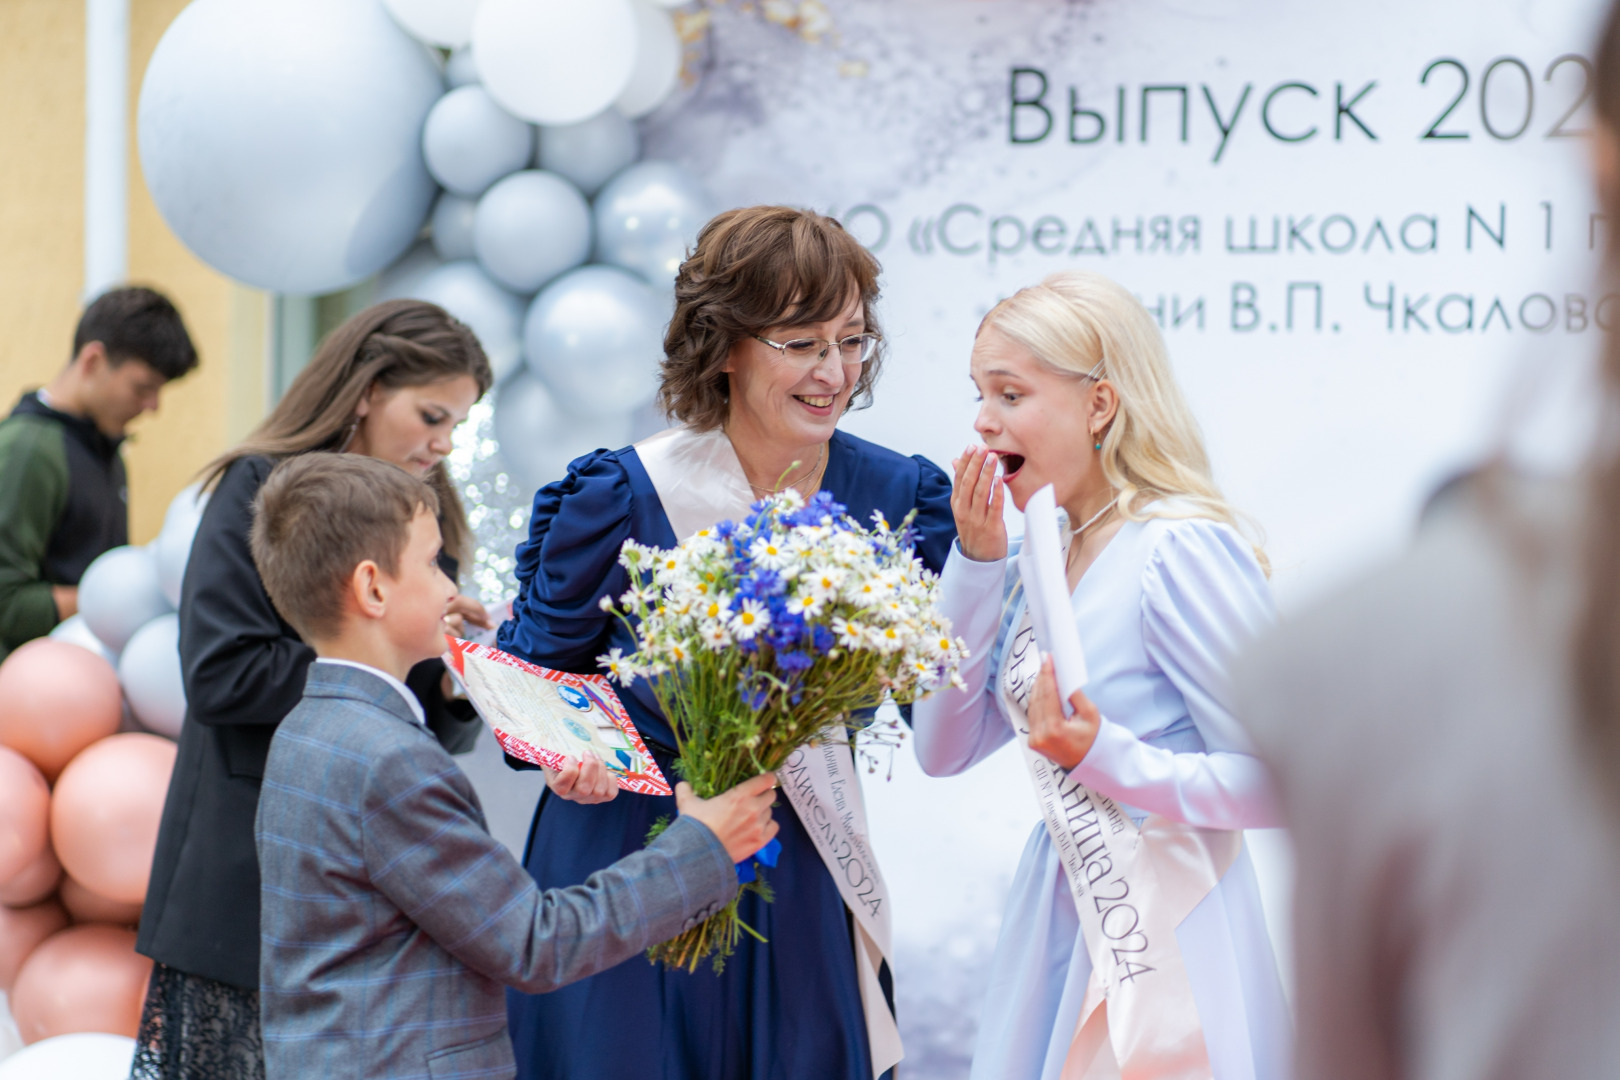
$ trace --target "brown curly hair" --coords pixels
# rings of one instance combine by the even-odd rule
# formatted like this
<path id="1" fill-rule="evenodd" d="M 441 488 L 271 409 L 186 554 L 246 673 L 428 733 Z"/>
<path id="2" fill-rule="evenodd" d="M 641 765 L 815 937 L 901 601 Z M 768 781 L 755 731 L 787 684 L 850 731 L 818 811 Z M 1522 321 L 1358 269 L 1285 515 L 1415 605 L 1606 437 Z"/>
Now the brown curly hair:
<path id="1" fill-rule="evenodd" d="M 694 249 L 677 272 L 675 309 L 666 334 L 658 402 L 664 415 L 702 432 L 724 425 L 729 411 L 729 380 L 724 368 L 733 345 L 772 327 L 818 323 L 838 316 L 853 293 L 860 295 L 867 331 L 880 334 L 873 308 L 878 296 L 879 262 L 835 220 L 815 212 L 782 206 L 756 206 L 725 211 L 708 222 L 700 232 Z M 850 409 L 869 406 L 882 361 L 881 342 L 878 352 L 865 364 L 849 401 Z"/>

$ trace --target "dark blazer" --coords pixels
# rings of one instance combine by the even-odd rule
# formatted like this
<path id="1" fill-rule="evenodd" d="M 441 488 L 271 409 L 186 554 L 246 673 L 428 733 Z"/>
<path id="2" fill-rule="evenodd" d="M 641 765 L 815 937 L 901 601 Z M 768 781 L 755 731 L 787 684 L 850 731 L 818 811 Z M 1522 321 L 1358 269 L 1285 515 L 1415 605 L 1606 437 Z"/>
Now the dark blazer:
<path id="1" fill-rule="evenodd" d="M 318 662 L 310 667 L 303 700 L 278 727 L 271 746 L 255 832 L 262 871 L 260 997 L 267 1080 L 417 1077 L 497 1078 L 516 1074 L 507 1030 L 503 983 L 540 994 L 622 962 L 718 911 L 737 892 L 737 875 L 723 845 L 706 826 L 680 817 L 655 841 L 573 887 L 542 891 L 506 849 L 490 836 L 474 788 L 448 755 L 418 723 L 398 691 L 371 671 Z"/>
<path id="2" fill-rule="evenodd" d="M 138 951 L 172 968 L 250 990 L 258 988 L 258 870 L 253 841 L 253 825 L 266 758 L 277 723 L 298 703 L 314 653 L 274 609 L 253 565 L 248 544 L 253 499 L 276 462 L 252 456 L 231 464 L 208 502 L 197 531 L 182 588 L 179 646 L 188 708 L 161 823 L 137 945 Z M 423 703 L 432 729 L 453 750 L 469 748 L 481 724 L 468 702 L 445 702 L 438 687 L 443 664 L 431 661 L 414 669 L 407 681 Z"/>

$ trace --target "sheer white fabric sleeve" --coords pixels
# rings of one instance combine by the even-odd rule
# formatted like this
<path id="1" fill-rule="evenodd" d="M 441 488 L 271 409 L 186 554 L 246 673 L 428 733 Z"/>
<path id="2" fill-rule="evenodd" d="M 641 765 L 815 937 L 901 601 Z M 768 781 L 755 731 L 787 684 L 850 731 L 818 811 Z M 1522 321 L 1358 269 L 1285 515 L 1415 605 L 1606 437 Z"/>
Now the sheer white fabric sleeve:
<path id="1" fill-rule="evenodd" d="M 1014 736 L 1011 727 L 1001 714 L 994 695 L 994 654 L 1003 600 L 1008 561 L 976 562 L 965 557 L 953 542 L 940 582 L 942 612 L 951 620 L 954 634 L 964 640 L 970 654 L 960 669 L 967 691 L 950 686 L 911 706 L 915 751 L 924 771 L 933 776 L 956 775 L 979 763 Z"/>
<path id="2" fill-rule="evenodd" d="M 1199 827 L 1226 829 L 1263 828 L 1282 824 L 1265 770 L 1253 753 L 1250 741 L 1233 716 L 1228 667 L 1239 650 L 1275 619 L 1268 585 L 1248 543 L 1231 527 L 1200 518 L 1169 523 L 1144 569 L 1142 609 L 1144 643 L 1148 656 L 1182 695 L 1207 752 L 1176 753 L 1145 743 L 1123 726 L 1104 718 L 1094 746 L 1070 775 L 1088 787 L 1131 806 Z"/>

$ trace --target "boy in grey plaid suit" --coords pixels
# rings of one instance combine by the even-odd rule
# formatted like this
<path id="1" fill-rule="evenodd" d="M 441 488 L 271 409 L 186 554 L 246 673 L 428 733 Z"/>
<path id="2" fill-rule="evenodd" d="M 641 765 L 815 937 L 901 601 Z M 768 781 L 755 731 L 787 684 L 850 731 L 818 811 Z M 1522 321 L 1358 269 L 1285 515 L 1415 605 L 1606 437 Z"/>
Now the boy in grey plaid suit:
<path id="1" fill-rule="evenodd" d="M 771 839 L 774 777 L 760 776 L 712 800 L 699 800 L 684 783 L 676 791 L 681 816 L 655 841 L 574 887 L 544 891 L 489 833 L 473 787 L 422 723 L 419 706 L 401 681 L 413 664 L 443 652 L 442 618 L 456 588 L 438 569 L 437 500 L 431 487 L 394 466 L 361 455 L 310 453 L 278 465 L 259 493 L 251 542 L 254 559 L 274 605 L 317 652 L 301 703 L 284 719 L 273 737 L 255 826 L 261 874 L 261 1008 L 267 1080 L 364 1078 L 512 1077 L 516 1071 L 507 1032 L 503 984 L 539 994 L 615 965 L 713 914 L 737 891 L 735 865 Z"/>

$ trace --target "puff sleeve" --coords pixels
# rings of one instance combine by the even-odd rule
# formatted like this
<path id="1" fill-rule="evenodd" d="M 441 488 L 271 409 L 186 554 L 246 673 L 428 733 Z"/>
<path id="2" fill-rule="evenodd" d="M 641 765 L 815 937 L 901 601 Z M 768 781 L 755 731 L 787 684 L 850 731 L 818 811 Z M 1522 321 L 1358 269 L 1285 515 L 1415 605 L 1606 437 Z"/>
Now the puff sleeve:
<path id="1" fill-rule="evenodd" d="M 614 451 L 597 451 L 571 462 L 568 475 L 536 492 L 528 540 L 517 548 L 515 572 L 520 589 L 512 607 L 512 616 L 499 630 L 498 647 L 548 667 L 584 674 L 597 673 L 596 656 L 602 652 L 612 616 L 598 608 L 602 595 L 619 596 L 628 586 L 627 573 L 617 562 L 622 544 L 631 534 L 632 496 L 629 479 Z"/>
<path id="2" fill-rule="evenodd" d="M 1181 695 L 1206 751 L 1175 753 L 1142 741 L 1128 729 L 1104 717 L 1095 744 L 1070 775 L 1098 792 L 1138 808 L 1199 827 L 1227 829 L 1262 828 L 1281 824 L 1266 774 L 1233 713 L 1228 667 L 1243 646 L 1274 620 L 1267 582 L 1248 543 L 1231 527 L 1201 518 L 1169 522 L 1144 568 L 1141 618 L 1146 654 Z"/>

